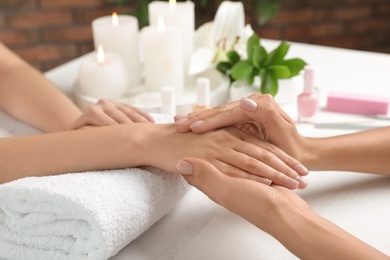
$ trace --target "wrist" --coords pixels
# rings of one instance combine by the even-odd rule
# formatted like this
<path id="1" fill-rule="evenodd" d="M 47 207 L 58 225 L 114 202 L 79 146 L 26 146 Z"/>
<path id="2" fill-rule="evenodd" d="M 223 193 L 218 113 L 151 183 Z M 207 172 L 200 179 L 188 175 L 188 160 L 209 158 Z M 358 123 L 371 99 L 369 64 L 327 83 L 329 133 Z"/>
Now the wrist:
<path id="1" fill-rule="evenodd" d="M 167 170 L 164 159 L 168 153 L 172 153 L 172 151 L 167 151 L 169 148 L 167 141 L 172 140 L 169 137 L 173 132 L 177 132 L 171 124 L 152 124 L 146 123 L 142 131 L 141 136 L 138 141 L 141 153 L 144 158 L 144 165 L 152 166 L 158 168 L 162 169 Z"/>

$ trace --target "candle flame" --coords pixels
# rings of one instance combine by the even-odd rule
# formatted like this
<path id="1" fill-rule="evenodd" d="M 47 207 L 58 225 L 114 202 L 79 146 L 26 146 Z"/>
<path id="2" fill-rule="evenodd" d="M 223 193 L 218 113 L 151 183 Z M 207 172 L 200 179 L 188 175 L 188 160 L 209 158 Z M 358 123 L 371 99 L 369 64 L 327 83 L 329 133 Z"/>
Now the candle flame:
<path id="1" fill-rule="evenodd" d="M 157 30 L 159 33 L 163 33 L 165 30 L 165 25 L 164 20 L 162 16 L 163 15 L 159 15 L 158 17 L 157 26 Z"/>
<path id="2" fill-rule="evenodd" d="M 169 5 L 172 9 L 173 8 L 176 6 L 176 0 L 169 0 Z"/>
<path id="3" fill-rule="evenodd" d="M 104 65 L 105 59 L 104 50 L 102 45 L 100 44 L 98 45 L 97 56 L 97 60 L 98 64 L 102 65 L 103 63 Z"/>
<path id="4" fill-rule="evenodd" d="M 118 26 L 119 25 L 119 21 L 118 16 L 116 12 L 113 12 L 112 17 L 112 22 L 113 26 Z"/>

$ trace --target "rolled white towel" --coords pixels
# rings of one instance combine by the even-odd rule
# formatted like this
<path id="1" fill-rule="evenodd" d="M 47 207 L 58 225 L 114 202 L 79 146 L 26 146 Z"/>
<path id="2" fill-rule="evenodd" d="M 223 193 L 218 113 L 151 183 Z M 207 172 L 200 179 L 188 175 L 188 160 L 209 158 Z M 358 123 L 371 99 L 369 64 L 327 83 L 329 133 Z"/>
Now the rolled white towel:
<path id="1" fill-rule="evenodd" d="M 148 167 L 117 170 L 85 172 L 43 177 L 29 177 L 0 185 L 0 259 L 49 259 L 106 259 L 116 254 L 129 243 L 145 231 L 173 208 L 186 192 L 189 186 L 180 175 L 164 172 L 160 170 Z M 165 123 L 174 121 L 172 115 L 152 114 L 157 123 Z"/>
<path id="2" fill-rule="evenodd" d="M 147 169 L 134 168 L 130 169 L 79 173 L 45 177 L 29 177 L 0 185 L 0 259 L 106 259 L 114 255 L 172 209 L 177 202 L 185 193 L 188 187 L 184 179 L 179 175 L 167 173 L 154 169 Z"/>

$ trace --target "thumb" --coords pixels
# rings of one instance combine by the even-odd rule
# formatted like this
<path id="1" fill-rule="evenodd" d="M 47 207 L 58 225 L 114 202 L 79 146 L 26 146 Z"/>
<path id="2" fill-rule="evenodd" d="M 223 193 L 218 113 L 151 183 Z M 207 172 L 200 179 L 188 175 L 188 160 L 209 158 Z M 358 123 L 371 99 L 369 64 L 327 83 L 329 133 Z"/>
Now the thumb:
<path id="1" fill-rule="evenodd" d="M 229 190 L 230 183 L 230 178 L 218 170 L 215 166 L 208 162 L 200 159 L 194 158 L 184 158 L 176 163 L 176 167 L 179 171 L 186 179 L 189 183 L 207 195 L 211 199 L 216 202 L 220 204 L 221 203 L 225 193 Z"/>
<path id="2" fill-rule="evenodd" d="M 258 122 L 262 122 L 268 131 L 268 128 L 283 127 L 287 124 L 294 125 L 293 121 L 279 106 L 271 95 L 266 94 L 264 95 L 256 94 L 251 96 L 248 98 L 242 98 L 240 101 L 240 106 L 246 115 Z"/>

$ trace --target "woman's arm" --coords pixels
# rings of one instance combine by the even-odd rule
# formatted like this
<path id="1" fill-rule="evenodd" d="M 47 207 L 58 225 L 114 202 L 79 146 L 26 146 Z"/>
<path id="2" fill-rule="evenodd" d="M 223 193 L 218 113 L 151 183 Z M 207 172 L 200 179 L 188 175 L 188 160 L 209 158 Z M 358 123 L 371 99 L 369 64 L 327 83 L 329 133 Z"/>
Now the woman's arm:
<path id="1" fill-rule="evenodd" d="M 51 132 L 69 129 L 71 124 L 83 113 L 57 88 L 39 72 L 21 59 L 0 43 L 0 55 L 1 59 L 0 66 L 0 109 L 18 119 L 46 132 Z"/>
<path id="2" fill-rule="evenodd" d="M 148 165 L 163 169 L 172 172 L 178 172 L 174 164 L 183 156 L 192 156 L 204 159 L 215 165 L 219 169 L 229 175 L 258 181 L 269 185 L 272 181 L 292 189 L 305 187 L 306 183 L 294 169 L 299 163 L 276 147 L 255 138 L 234 127 L 206 133 L 202 135 L 191 133 L 178 133 L 172 124 L 161 124 L 140 123 L 136 124 L 125 124 L 110 126 L 31 136 L 7 138 L 0 139 L 0 182 L 2 183 L 29 176 L 41 176 L 91 170 L 100 170 Z"/>
<path id="3" fill-rule="evenodd" d="M 196 187 L 207 195 L 213 200 L 227 209 L 240 216 L 274 237 L 299 258 L 304 259 L 388 259 L 387 256 L 318 215 L 295 193 L 283 187 L 262 185 L 253 181 L 228 177 L 210 164 L 202 160 L 191 158 L 185 158 L 177 162 L 177 167 L 189 183 Z"/>
<path id="4" fill-rule="evenodd" d="M 326 138 L 307 138 L 302 136 L 298 133 L 293 121 L 278 105 L 271 96 L 256 94 L 240 101 L 214 108 L 210 110 L 195 114 L 191 114 L 187 117 L 181 117 L 176 119 L 176 127 L 179 131 L 183 132 L 191 130 L 196 133 L 201 133 L 229 125 L 233 124 L 238 125 L 252 125 L 254 121 L 262 124 L 264 133 L 262 134 L 267 140 L 298 160 L 311 170 L 336 170 L 366 172 L 390 175 L 390 127 L 372 130 Z"/>
<path id="5" fill-rule="evenodd" d="M 53 132 L 73 129 L 77 129 L 88 126 L 98 126 L 137 122 L 153 122 L 154 120 L 146 113 L 135 107 L 128 105 L 105 100 L 101 100 L 96 104 L 92 105 L 83 113 L 76 107 L 74 103 L 40 73 L 0 43 L 0 109 L 6 112 L 12 116 L 26 123 L 46 132 Z"/>

